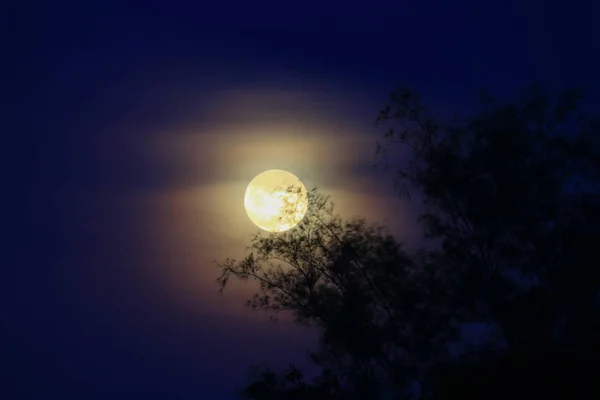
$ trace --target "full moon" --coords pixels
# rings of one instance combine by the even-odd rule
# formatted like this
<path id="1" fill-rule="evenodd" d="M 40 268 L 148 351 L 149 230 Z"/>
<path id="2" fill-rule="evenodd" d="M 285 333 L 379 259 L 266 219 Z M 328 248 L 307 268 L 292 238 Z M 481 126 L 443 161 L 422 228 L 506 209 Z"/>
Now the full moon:
<path id="1" fill-rule="evenodd" d="M 308 207 L 308 197 L 306 189 L 301 181 L 292 173 L 282 170 L 268 170 L 257 175 L 248 185 L 245 193 L 244 202 L 247 215 L 254 224 L 265 231 L 274 232 L 284 232 L 294 227 L 303 219 Z"/>

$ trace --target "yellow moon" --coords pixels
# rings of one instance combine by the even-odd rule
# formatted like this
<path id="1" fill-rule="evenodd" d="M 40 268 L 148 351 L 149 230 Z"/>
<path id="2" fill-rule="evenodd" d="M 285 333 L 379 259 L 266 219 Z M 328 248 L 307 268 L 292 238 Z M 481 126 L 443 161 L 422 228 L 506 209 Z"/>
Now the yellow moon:
<path id="1" fill-rule="evenodd" d="M 248 185 L 245 193 L 244 202 L 247 215 L 254 224 L 265 231 L 274 232 L 283 232 L 296 226 L 303 219 L 308 207 L 308 197 L 306 189 L 302 182 L 292 173 L 282 170 L 268 170 L 256 176 Z"/>

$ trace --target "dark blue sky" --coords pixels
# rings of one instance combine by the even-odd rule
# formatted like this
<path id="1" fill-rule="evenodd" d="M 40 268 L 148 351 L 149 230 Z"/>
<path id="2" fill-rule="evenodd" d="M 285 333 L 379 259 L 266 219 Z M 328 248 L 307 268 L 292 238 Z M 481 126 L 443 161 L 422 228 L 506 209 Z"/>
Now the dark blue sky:
<path id="1" fill-rule="evenodd" d="M 278 167 L 292 169 L 308 182 L 337 195 L 345 212 L 389 219 L 380 209 L 392 209 L 385 179 L 369 172 L 372 120 L 391 88 L 406 83 L 418 90 L 436 111 L 469 109 L 483 88 L 504 97 L 514 94 L 536 80 L 555 86 L 581 86 L 589 93 L 588 108 L 598 104 L 600 60 L 600 6 L 594 2 L 488 1 L 436 1 L 409 2 L 223 2 L 191 5 L 177 2 L 34 2 L 3 5 L 0 18 L 3 45 L 0 112 L 5 166 L 6 255 L 0 281 L 2 353 L 0 364 L 2 398 L 19 399 L 83 398 L 230 399 L 233 386 L 243 382 L 247 367 L 255 361 L 284 365 L 287 360 L 302 360 L 313 336 L 286 323 L 275 325 L 241 307 L 250 290 L 238 286 L 224 298 L 216 297 L 212 259 L 238 254 L 251 229 L 239 207 L 239 189 L 263 168 Z M 409 223 L 396 221 L 402 235 L 411 236 Z M 403 206 L 402 221 L 413 218 L 409 206 Z"/>

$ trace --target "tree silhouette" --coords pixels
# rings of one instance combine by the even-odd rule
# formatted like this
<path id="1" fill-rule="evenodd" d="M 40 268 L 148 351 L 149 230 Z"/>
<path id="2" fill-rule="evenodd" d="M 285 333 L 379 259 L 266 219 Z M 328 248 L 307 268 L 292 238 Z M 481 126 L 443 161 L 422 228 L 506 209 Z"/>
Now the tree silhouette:
<path id="1" fill-rule="evenodd" d="M 268 310 L 275 314 L 281 311 L 292 312 L 297 322 L 316 326 L 321 334 L 321 348 L 311 358 L 323 368 L 323 374 L 310 390 L 327 390 L 326 395 L 362 398 L 375 398 L 383 383 L 393 384 L 395 388 L 404 388 L 414 379 L 421 379 L 423 365 L 446 357 L 445 343 L 457 334 L 448 321 L 451 316 L 446 304 L 444 282 L 437 277 L 446 275 L 436 253 L 421 251 L 411 255 L 381 226 L 369 224 L 360 219 L 345 221 L 335 214 L 332 202 L 326 196 L 313 189 L 309 194 L 308 213 L 296 229 L 277 234 L 258 234 L 253 238 L 249 255 L 240 262 L 229 259 L 219 265 L 222 273 L 219 279 L 222 290 L 232 276 L 245 280 L 252 279 L 260 283 L 259 292 L 247 303 L 251 308 Z M 270 398 L 256 395 L 258 388 L 297 388 L 285 378 L 274 384 L 275 375 L 269 372 L 259 384 L 252 386 L 253 398 Z"/>
<path id="2" fill-rule="evenodd" d="M 520 364 L 537 365 L 538 370 L 550 365 L 552 357 L 563 358 L 597 351 L 600 332 L 598 300 L 600 276 L 597 248 L 600 244 L 599 159 L 598 124 L 582 117 L 573 119 L 580 93 L 571 90 L 555 95 L 548 94 L 541 86 L 533 86 L 523 99 L 512 104 L 496 104 L 489 96 L 485 96 L 482 109 L 475 117 L 445 125 L 437 124 L 431 119 L 415 94 L 408 90 L 399 90 L 392 95 L 390 104 L 382 110 L 377 122 L 388 126 L 386 146 L 378 146 L 379 153 L 385 154 L 390 145 L 397 143 L 413 150 L 413 158 L 398 170 L 396 186 L 409 196 L 411 188 L 420 190 L 429 209 L 421 217 L 427 237 L 441 240 L 446 262 L 452 265 L 452 273 L 459 278 L 460 286 L 455 288 L 453 306 L 465 311 L 466 321 L 482 321 L 497 328 L 508 351 L 500 362 L 507 368 L 495 368 L 496 373 L 504 373 Z M 495 362 L 487 357 L 485 366 Z"/>
<path id="3" fill-rule="evenodd" d="M 597 249 L 600 244 L 599 159 L 598 123 L 575 117 L 579 95 L 575 90 L 553 95 L 536 86 L 515 103 L 497 104 L 486 95 L 480 111 L 473 117 L 442 124 L 430 117 L 414 92 L 404 89 L 394 92 L 376 122 L 386 128 L 385 142 L 377 147 L 385 162 L 395 162 L 389 151 L 396 143 L 409 149 L 411 156 L 398 169 L 395 185 L 403 196 L 419 192 L 426 209 L 420 219 L 425 231 L 425 247 L 410 253 L 383 228 L 360 219 L 345 221 L 335 215 L 332 202 L 316 190 L 310 191 L 308 213 L 297 228 L 280 234 L 258 235 L 252 239 L 249 255 L 242 261 L 227 260 L 219 265 L 221 290 L 231 277 L 259 282 L 260 290 L 247 305 L 273 312 L 290 311 L 299 323 L 313 325 L 321 334 L 320 348 L 311 356 L 323 372 L 314 382 L 307 383 L 294 367 L 280 375 L 269 371 L 239 394 L 248 399 L 313 398 L 369 399 L 382 397 L 384 388 L 396 399 L 419 395 L 423 398 L 499 398 L 500 394 L 523 392 L 527 381 L 540 394 L 542 381 L 549 391 L 552 383 L 567 382 L 567 368 L 582 364 L 581 353 L 593 358 L 600 344 L 600 314 L 598 304 L 600 274 Z M 451 357 L 448 344 L 459 339 L 458 328 L 464 323 L 484 323 L 497 333 L 494 340 Z M 535 370 L 544 378 L 536 381 L 526 372 Z M 421 390 L 411 390 L 418 381 Z"/>

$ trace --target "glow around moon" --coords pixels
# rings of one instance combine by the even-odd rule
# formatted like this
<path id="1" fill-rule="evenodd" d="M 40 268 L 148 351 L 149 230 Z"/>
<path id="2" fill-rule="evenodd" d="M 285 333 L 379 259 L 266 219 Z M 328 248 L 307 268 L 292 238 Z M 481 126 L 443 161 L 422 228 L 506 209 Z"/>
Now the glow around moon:
<path id="1" fill-rule="evenodd" d="M 297 225 L 303 218 L 308 208 L 308 197 L 306 189 L 301 181 L 293 174 L 283 170 L 268 170 L 258 175 L 248 184 L 245 194 L 244 203 L 247 215 L 253 223 L 262 229 L 271 232 L 282 232 L 290 229 Z"/>

